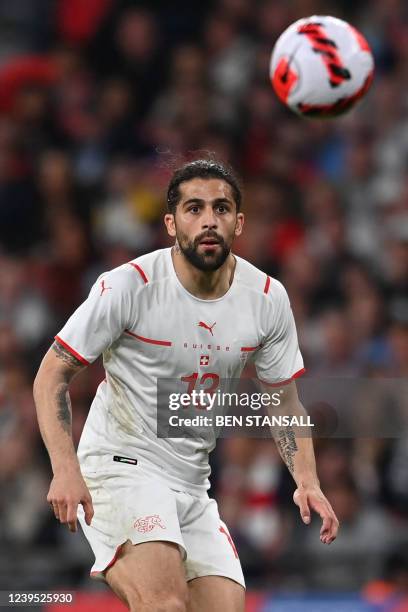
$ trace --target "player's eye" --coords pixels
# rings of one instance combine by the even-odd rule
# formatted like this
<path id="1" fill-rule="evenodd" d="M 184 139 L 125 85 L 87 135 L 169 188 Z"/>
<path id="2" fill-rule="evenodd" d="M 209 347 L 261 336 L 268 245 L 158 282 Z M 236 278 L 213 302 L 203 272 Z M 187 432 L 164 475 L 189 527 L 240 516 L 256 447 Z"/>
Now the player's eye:
<path id="1" fill-rule="evenodd" d="M 223 214 L 224 213 L 228 211 L 228 208 L 223 204 L 221 204 L 217 206 L 217 210 L 218 212 Z"/>
<path id="2" fill-rule="evenodd" d="M 199 207 L 198 205 L 194 205 L 190 207 L 189 207 L 188 211 L 193 213 L 195 214 L 199 212 Z"/>

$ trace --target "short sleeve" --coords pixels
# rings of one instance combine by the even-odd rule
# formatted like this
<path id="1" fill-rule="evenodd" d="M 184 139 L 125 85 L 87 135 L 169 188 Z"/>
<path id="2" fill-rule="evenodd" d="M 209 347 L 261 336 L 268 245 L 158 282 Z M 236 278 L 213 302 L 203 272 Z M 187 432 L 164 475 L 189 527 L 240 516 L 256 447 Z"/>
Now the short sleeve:
<path id="1" fill-rule="evenodd" d="M 284 382 L 288 382 L 304 373 L 303 359 L 299 349 L 296 327 L 287 292 L 280 282 L 275 279 L 270 284 L 269 292 L 272 294 L 265 297 L 271 300 L 268 317 L 267 327 L 269 330 L 262 346 L 257 352 L 254 360 L 257 373 L 260 380 L 268 384 L 278 384 Z"/>
<path id="2" fill-rule="evenodd" d="M 58 342 L 73 354 L 80 361 L 87 365 L 96 360 L 100 354 L 117 340 L 124 330 L 129 327 L 134 313 L 134 300 L 138 287 L 137 280 L 133 272 L 122 267 L 101 275 L 94 284 L 87 298 L 72 315 L 55 338 Z"/>

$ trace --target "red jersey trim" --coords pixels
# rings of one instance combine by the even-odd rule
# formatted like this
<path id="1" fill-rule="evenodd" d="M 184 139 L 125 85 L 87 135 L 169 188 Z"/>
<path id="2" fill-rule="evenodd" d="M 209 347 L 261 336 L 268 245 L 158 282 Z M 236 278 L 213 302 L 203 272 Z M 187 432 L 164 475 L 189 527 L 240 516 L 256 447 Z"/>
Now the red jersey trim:
<path id="1" fill-rule="evenodd" d="M 125 333 L 141 341 L 151 344 L 163 346 L 172 346 L 172 342 L 170 341 L 157 340 L 143 337 L 143 336 L 138 335 L 126 329 Z"/>
<path id="2" fill-rule="evenodd" d="M 147 284 L 148 283 L 148 279 L 142 268 L 139 265 L 132 262 L 129 262 L 129 264 L 137 270 L 142 278 L 145 284 Z"/>
<path id="3" fill-rule="evenodd" d="M 57 335 L 53 338 L 66 349 L 76 358 L 82 363 L 87 366 L 91 363 L 87 360 L 76 351 L 68 344 Z"/>
<path id="4" fill-rule="evenodd" d="M 263 379 L 259 379 L 264 385 L 272 387 L 277 387 L 288 384 L 305 373 L 307 369 L 303 368 L 292 375 L 292 377 L 286 380 L 280 382 L 274 383 L 267 382 L 262 380 Z"/>
<path id="5" fill-rule="evenodd" d="M 267 277 L 264 288 L 264 293 L 267 294 L 269 290 L 271 280 L 269 276 L 267 276 Z"/>
<path id="6" fill-rule="evenodd" d="M 241 347 L 241 352 L 249 352 L 257 350 L 257 349 L 262 347 L 261 343 L 260 345 L 253 347 Z"/>

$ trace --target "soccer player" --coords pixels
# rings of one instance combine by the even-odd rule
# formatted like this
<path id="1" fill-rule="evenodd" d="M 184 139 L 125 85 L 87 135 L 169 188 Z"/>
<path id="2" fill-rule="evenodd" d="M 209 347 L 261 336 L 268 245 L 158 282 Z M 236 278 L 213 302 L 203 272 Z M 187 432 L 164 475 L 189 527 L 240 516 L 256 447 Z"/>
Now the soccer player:
<path id="1" fill-rule="evenodd" d="M 264 389 L 275 391 L 274 385 L 285 382 L 284 409 L 293 414 L 305 413 L 298 399 L 294 379 L 304 371 L 295 325 L 285 287 L 230 251 L 234 238 L 243 232 L 240 184 L 231 169 L 216 161 L 201 159 L 186 164 L 173 173 L 167 192 L 168 211 L 164 219 L 168 234 L 175 239 L 175 246 L 146 254 L 98 277 L 86 301 L 74 312 L 43 359 L 33 387 L 40 429 L 52 463 L 53 477 L 47 498 L 58 520 L 76 532 L 78 518 L 96 558 L 90 575 L 105 580 L 132 612 L 172 612 L 220 610 L 227 612 L 244 611 L 244 580 L 238 555 L 226 525 L 220 519 L 216 502 L 207 496 L 210 446 L 202 438 L 158 439 L 156 432 L 157 378 L 172 378 L 185 382 L 186 390 L 216 388 L 220 379 L 239 378 L 244 366 L 243 354 L 251 356 Z M 319 486 L 311 437 L 298 437 L 292 427 L 280 429 L 275 442 L 296 483 L 294 498 L 305 524 L 310 522 L 312 509 L 322 517 L 321 541 L 329 545 L 336 537 L 339 522 Z M 75 375 L 102 354 L 107 378 L 98 386 L 76 454 L 71 436 L 72 418 L 68 386 Z"/>

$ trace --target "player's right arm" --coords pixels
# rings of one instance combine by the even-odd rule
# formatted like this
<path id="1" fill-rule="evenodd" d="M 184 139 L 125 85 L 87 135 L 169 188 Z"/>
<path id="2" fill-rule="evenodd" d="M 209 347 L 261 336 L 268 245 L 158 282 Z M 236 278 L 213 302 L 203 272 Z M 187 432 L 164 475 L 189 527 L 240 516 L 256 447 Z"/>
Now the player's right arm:
<path id="1" fill-rule="evenodd" d="M 72 413 L 69 392 L 69 384 L 76 374 L 86 366 L 56 341 L 45 355 L 34 382 L 34 395 L 40 431 L 51 461 L 53 477 L 47 497 L 47 501 L 52 505 L 56 517 L 62 523 L 67 523 L 71 532 L 77 530 L 77 505 L 82 504 L 85 514 L 86 523 L 90 525 L 93 515 L 93 509 L 91 496 L 82 476 L 72 437 Z"/>
<path id="2" fill-rule="evenodd" d="M 132 265 L 126 264 L 119 268 L 101 275 L 94 284 L 87 299 L 79 306 L 56 337 L 56 341 L 45 355 L 34 383 L 34 395 L 41 434 L 49 454 L 53 472 L 53 477 L 47 499 L 53 506 L 56 517 L 63 523 L 68 523 L 70 530 L 75 532 L 78 503 L 83 505 L 87 525 L 91 522 L 93 511 L 91 498 L 81 473 L 72 438 L 72 418 L 69 385 L 74 376 L 85 366 L 91 364 L 109 347 L 117 340 L 126 329 L 134 323 L 135 315 L 135 301 L 138 290 L 143 288 L 144 283 L 141 276 Z"/>

